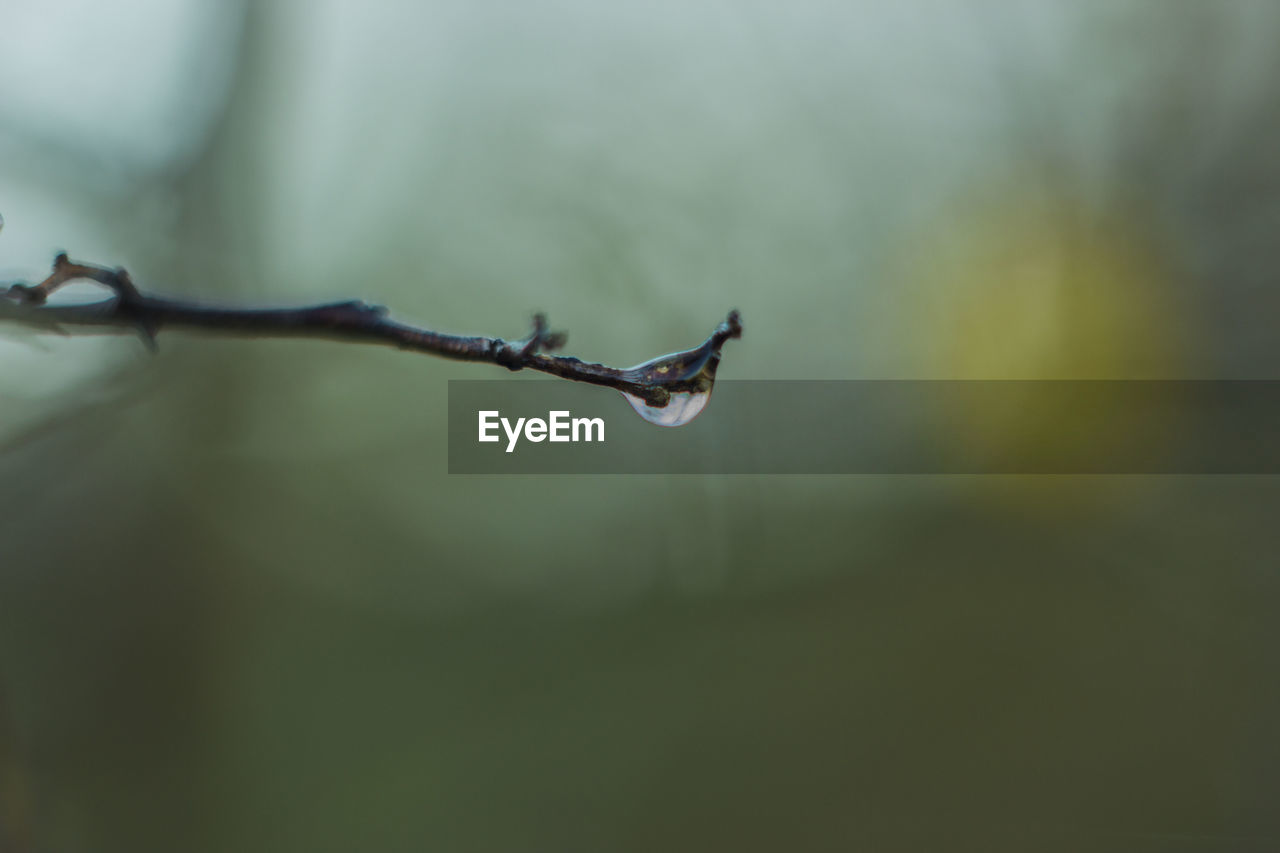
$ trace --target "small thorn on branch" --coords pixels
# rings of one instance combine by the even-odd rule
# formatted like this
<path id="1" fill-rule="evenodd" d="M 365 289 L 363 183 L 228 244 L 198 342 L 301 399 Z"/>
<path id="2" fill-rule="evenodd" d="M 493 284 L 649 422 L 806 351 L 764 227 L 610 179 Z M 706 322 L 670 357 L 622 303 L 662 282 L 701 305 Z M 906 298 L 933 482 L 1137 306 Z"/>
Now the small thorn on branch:
<path id="1" fill-rule="evenodd" d="M 497 338 L 493 343 L 492 354 L 495 361 L 513 371 L 518 371 L 529 365 L 531 358 L 538 353 L 554 351 L 564 346 L 567 341 L 567 332 L 550 332 L 546 315 L 540 312 L 533 316 L 533 329 L 528 336 L 512 343 Z"/>
<path id="2" fill-rule="evenodd" d="M 567 342 L 568 334 L 562 331 L 553 332 L 549 330 L 549 325 L 546 315 L 540 312 L 535 314 L 533 319 L 534 327 L 532 334 L 524 340 L 521 350 L 522 356 L 527 357 L 536 352 L 545 352 L 554 351 L 563 347 Z"/>

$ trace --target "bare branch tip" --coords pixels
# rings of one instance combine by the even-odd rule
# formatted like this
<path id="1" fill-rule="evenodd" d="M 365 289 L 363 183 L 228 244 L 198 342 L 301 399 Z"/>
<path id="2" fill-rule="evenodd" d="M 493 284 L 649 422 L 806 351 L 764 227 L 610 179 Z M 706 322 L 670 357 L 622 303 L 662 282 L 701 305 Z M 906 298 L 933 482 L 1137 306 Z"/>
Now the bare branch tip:
<path id="1" fill-rule="evenodd" d="M 712 340 L 718 345 L 727 340 L 741 338 L 743 330 L 740 312 L 736 309 L 732 309 L 726 319 L 716 329 L 712 336 Z"/>
<path id="2" fill-rule="evenodd" d="M 730 336 L 734 338 L 740 338 L 742 335 L 743 327 L 740 312 L 736 309 L 732 309 L 729 313 L 726 322 Z"/>
<path id="3" fill-rule="evenodd" d="M 46 300 L 46 296 L 44 292 L 38 288 L 22 284 L 12 284 L 7 291 L 6 295 L 21 303 L 34 306 L 43 305 Z"/>

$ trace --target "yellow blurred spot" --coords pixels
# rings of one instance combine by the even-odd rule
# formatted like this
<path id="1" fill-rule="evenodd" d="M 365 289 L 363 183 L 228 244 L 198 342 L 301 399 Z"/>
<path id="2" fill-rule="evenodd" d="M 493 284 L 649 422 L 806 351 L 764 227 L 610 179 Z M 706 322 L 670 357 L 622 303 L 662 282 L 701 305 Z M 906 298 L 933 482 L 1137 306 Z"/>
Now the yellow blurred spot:
<path id="1" fill-rule="evenodd" d="M 899 264 L 899 283 L 907 297 L 901 334 L 920 362 L 920 378 L 1056 380 L 1061 379 L 1149 379 L 1188 378 L 1190 317 L 1181 309 L 1172 267 L 1147 222 L 1136 216 L 1102 216 L 1061 199 L 1014 196 L 981 207 L 953 211 L 915 241 L 910 256 Z M 948 412 L 949 439 L 977 458 L 1001 458 L 1009 450 L 1037 458 L 1076 447 L 1091 420 L 1109 413 L 1073 411 L 1069 403 L 1022 405 L 1014 391 L 999 411 L 955 408 Z M 1091 500 L 1073 500 L 1061 481 L 1044 480 L 1046 500 L 1020 505 L 1019 511 L 1099 510 Z M 1016 489 L 1021 501 L 1042 490 Z"/>
<path id="2" fill-rule="evenodd" d="M 1060 201 L 1013 197 L 975 212 L 951 211 L 944 223 L 919 237 L 912 257 L 904 266 L 909 302 L 905 331 L 922 349 L 929 375 L 937 378 L 1064 379 L 1179 378 L 1186 359 L 1184 326 L 1168 267 L 1143 222 L 1117 217 L 1105 219 Z"/>

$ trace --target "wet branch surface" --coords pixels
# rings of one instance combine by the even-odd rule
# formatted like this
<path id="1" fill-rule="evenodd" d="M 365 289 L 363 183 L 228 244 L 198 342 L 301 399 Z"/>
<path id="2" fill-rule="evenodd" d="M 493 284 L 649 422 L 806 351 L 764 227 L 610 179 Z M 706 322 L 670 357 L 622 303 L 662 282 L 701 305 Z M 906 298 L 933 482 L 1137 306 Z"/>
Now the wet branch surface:
<path id="1" fill-rule="evenodd" d="M 571 357 L 548 354 L 566 344 L 567 334 L 550 331 L 545 316 L 535 315 L 533 328 L 528 336 L 511 342 L 497 337 L 452 335 L 415 327 L 391 319 L 384 307 L 356 300 L 293 308 L 222 307 L 142 293 L 124 269 L 74 262 L 64 254 L 56 256 L 51 274 L 37 285 L 18 283 L 0 291 L 0 319 L 17 322 L 45 331 L 69 335 L 73 327 L 95 327 L 137 332 L 154 349 L 156 334 L 165 329 L 186 329 L 226 335 L 256 337 L 300 337 L 385 345 L 461 361 L 490 362 L 516 372 L 528 368 L 565 379 L 608 387 L 634 395 L 653 405 L 665 405 L 672 390 L 656 383 L 644 365 L 624 370 Z M 94 282 L 112 291 L 112 297 L 88 304 L 49 305 L 46 298 L 67 283 L 83 280 Z M 742 336 L 739 312 L 733 310 L 702 345 L 681 355 L 718 357 L 724 341 Z"/>

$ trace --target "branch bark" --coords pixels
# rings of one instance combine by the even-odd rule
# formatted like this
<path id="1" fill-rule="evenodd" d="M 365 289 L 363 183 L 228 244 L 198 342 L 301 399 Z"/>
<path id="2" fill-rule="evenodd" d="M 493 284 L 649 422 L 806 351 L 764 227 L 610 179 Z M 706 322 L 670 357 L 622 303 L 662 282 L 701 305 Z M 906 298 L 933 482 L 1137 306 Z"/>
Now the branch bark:
<path id="1" fill-rule="evenodd" d="M 530 335 L 511 342 L 498 337 L 450 335 L 408 325 L 389 318 L 387 308 L 355 300 L 293 308 L 254 308 L 222 307 L 142 293 L 124 269 L 74 262 L 64 254 L 57 255 L 50 275 L 36 286 L 18 283 L 0 292 L 0 319 L 18 322 L 48 332 L 69 334 L 68 327 L 93 327 L 136 332 L 154 349 L 156 335 L 163 329 L 190 329 L 219 334 L 258 337 L 302 337 L 385 345 L 457 360 L 495 363 L 513 371 L 531 369 L 565 379 L 612 388 L 638 397 L 653 405 L 664 406 L 671 391 L 653 382 L 652 372 L 641 367 L 621 369 L 548 353 L 564 346 L 568 335 L 550 331 L 544 314 L 536 314 Z M 114 294 L 102 301 L 81 305 L 47 305 L 47 297 L 66 284 L 78 280 L 96 281 Z M 712 351 L 717 355 L 725 340 L 741 337 L 742 327 L 739 313 L 733 310 L 702 345 L 679 356 Z"/>

